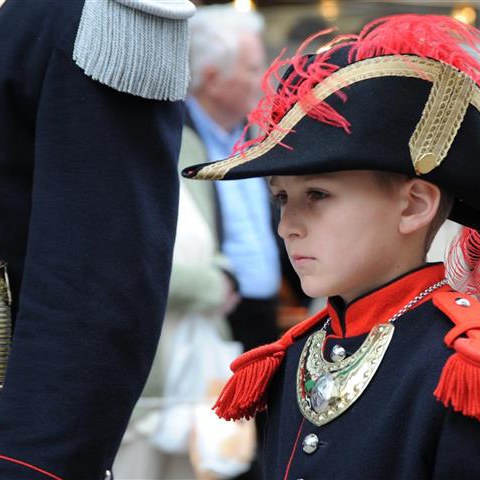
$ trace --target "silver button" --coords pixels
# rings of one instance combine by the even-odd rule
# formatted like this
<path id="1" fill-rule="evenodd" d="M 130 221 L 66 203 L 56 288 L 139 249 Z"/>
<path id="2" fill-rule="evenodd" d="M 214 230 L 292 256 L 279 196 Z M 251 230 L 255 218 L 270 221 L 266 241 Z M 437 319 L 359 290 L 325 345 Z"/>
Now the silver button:
<path id="1" fill-rule="evenodd" d="M 331 353 L 331 357 L 332 361 L 337 362 L 343 360 L 346 356 L 346 352 L 345 348 L 340 345 L 336 344 L 332 349 Z"/>
<path id="2" fill-rule="evenodd" d="M 460 297 L 455 300 L 455 301 L 457 305 L 464 307 L 470 307 L 471 305 L 470 301 L 469 300 L 465 298 Z"/>
<path id="3" fill-rule="evenodd" d="M 113 479 L 113 475 L 111 471 L 110 470 L 106 470 L 104 480 L 111 480 Z"/>
<path id="4" fill-rule="evenodd" d="M 308 454 L 312 454 L 317 450 L 319 445 L 319 441 L 318 437 L 314 434 L 308 434 L 303 441 L 303 451 Z"/>

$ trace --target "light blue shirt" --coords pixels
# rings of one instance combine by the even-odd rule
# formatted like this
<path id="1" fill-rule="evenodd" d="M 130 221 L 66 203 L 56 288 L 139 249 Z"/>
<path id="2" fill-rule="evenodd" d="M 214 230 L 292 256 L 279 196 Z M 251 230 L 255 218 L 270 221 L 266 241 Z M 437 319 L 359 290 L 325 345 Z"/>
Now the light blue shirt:
<path id="1" fill-rule="evenodd" d="M 223 227 L 223 253 L 229 258 L 238 281 L 241 295 L 248 298 L 267 298 L 276 295 L 279 289 L 281 278 L 279 254 L 271 222 L 268 188 L 264 179 L 260 178 L 215 182 L 219 198 Z M 226 131 L 213 121 L 194 98 L 190 97 L 186 102 L 190 115 L 206 148 L 208 156 L 212 161 L 228 157 L 231 153 L 235 143 L 241 135 L 243 127 L 239 126 L 231 132 Z"/>

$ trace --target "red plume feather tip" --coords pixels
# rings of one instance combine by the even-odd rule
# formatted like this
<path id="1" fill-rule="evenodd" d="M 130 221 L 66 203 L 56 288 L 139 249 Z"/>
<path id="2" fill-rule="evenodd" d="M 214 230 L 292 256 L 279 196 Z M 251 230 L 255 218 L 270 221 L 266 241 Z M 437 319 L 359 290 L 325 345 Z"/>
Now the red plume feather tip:
<path id="1" fill-rule="evenodd" d="M 450 246 L 446 260 L 446 275 L 449 283 L 455 290 L 479 297 L 480 291 L 480 232 L 470 228 L 463 228 L 452 242 Z"/>
<path id="2" fill-rule="evenodd" d="M 284 58 L 285 50 L 276 58 L 265 74 L 262 83 L 264 96 L 256 108 L 249 116 L 246 130 L 255 125 L 262 133 L 256 138 L 245 143 L 245 135 L 235 144 L 234 153 L 243 152 L 249 147 L 260 142 L 273 130 L 279 129 L 278 123 L 294 104 L 299 103 L 309 116 L 321 122 L 350 131 L 350 123 L 325 101 L 319 102 L 315 99 L 312 92 L 314 87 L 340 68 L 329 62 L 334 52 L 350 45 L 349 63 L 384 55 L 414 55 L 447 63 L 470 76 L 476 83 L 480 85 L 480 61 L 474 56 L 479 53 L 480 31 L 448 16 L 406 14 L 380 18 L 366 25 L 359 35 L 339 36 L 308 63 L 304 54 L 317 39 L 332 30 L 323 31 L 307 38 L 291 58 Z M 293 69 L 287 77 L 282 79 L 280 72 L 288 65 Z M 335 93 L 346 102 L 346 94 L 341 91 Z"/>

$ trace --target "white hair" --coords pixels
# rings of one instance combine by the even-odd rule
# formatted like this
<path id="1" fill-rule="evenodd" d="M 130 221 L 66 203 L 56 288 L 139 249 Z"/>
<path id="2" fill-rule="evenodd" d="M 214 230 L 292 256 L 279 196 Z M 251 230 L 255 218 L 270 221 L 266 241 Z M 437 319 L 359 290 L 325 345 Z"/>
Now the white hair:
<path id="1" fill-rule="evenodd" d="M 213 66 L 218 69 L 221 74 L 227 76 L 232 67 L 237 54 L 240 36 L 245 33 L 262 33 L 264 26 L 263 16 L 255 12 L 241 13 L 229 5 L 210 5 L 212 6 L 199 7 L 195 16 L 190 19 L 191 34 L 190 47 L 190 65 L 191 75 L 190 90 L 194 91 L 201 87 L 203 79 L 203 73 L 206 67 Z"/>

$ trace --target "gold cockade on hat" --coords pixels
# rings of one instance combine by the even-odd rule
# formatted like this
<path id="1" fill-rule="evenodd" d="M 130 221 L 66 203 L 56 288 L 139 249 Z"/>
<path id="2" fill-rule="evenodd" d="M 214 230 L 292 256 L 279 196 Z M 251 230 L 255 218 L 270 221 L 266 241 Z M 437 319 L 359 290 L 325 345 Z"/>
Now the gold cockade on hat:
<path id="1" fill-rule="evenodd" d="M 473 96 L 475 85 L 474 81 L 465 74 L 446 64 L 441 64 L 440 71 L 434 82 L 420 120 L 409 142 L 410 152 L 416 173 L 420 175 L 428 173 L 441 164 L 446 157 L 460 127 Z"/>

